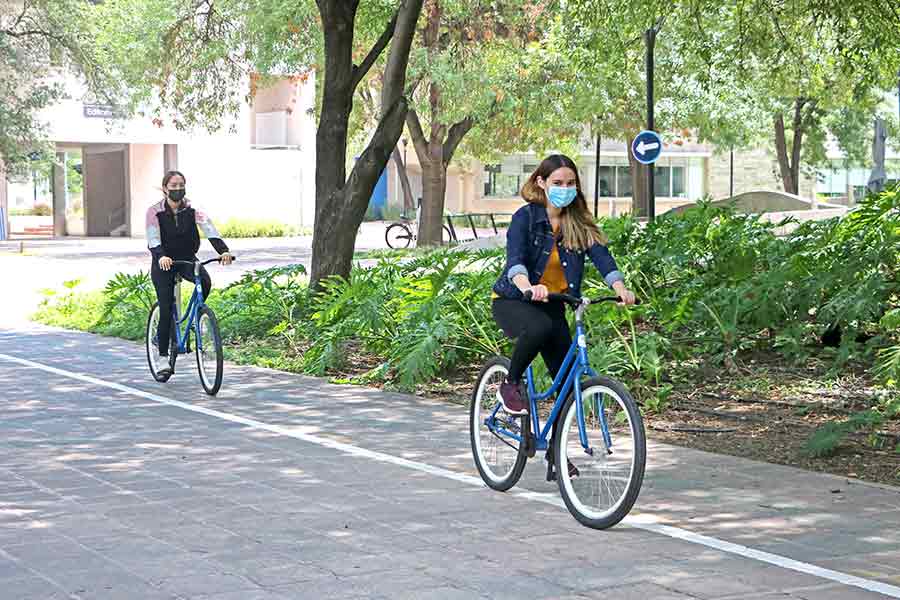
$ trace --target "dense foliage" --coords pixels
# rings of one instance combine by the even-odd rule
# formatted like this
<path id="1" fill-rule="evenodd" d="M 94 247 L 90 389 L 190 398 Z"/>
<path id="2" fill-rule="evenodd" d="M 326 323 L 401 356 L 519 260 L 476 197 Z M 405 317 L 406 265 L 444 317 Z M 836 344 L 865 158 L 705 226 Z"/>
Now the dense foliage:
<path id="1" fill-rule="evenodd" d="M 604 304 L 590 308 L 586 319 L 591 338 L 590 356 L 595 369 L 621 377 L 634 389 L 648 411 L 665 409 L 676 370 L 702 363 L 730 370 L 758 353 L 776 354 L 799 364 L 812 355 L 830 357 L 835 372 L 852 367 L 877 375 L 887 390 L 895 389 L 900 378 L 900 190 L 871 196 L 844 218 L 796 224 L 792 234 L 777 236 L 780 225 L 703 203 L 680 214 L 665 215 L 645 228 L 628 216 L 603 222 L 614 254 L 644 304 L 631 310 Z M 346 364 L 365 355 L 375 367 L 358 376 L 358 381 L 379 381 L 406 390 L 510 349 L 490 316 L 491 287 L 504 261 L 504 250 L 467 251 L 446 249 L 420 253 L 385 252 L 354 268 L 349 279 L 329 279 L 320 295 L 309 295 L 302 265 L 253 272 L 210 298 L 235 358 L 316 375 L 355 371 Z M 72 290 L 50 297 L 38 316 L 42 320 L 139 340 L 153 292 L 145 273 L 137 276 L 118 275 L 101 294 L 78 295 Z M 586 295 L 606 294 L 599 274 L 590 266 L 585 284 Z M 883 417 L 894 410 L 876 408 Z"/>

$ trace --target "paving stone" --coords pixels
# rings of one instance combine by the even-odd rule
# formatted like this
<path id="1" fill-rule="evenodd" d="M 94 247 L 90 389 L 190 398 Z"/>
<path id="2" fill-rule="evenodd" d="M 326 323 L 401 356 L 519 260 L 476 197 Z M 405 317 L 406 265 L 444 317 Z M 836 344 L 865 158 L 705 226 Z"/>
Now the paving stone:
<path id="1" fill-rule="evenodd" d="M 650 531 L 623 526 L 602 532 L 581 527 L 564 509 L 517 496 L 522 489 L 558 497 L 558 487 L 543 481 L 540 461 L 531 461 L 517 488 L 508 494 L 253 428 L 33 369 L 19 369 L 0 359 L 0 383 L 15 377 L 11 401 L 0 408 L 0 598 L 58 597 L 79 600 L 192 600 L 275 600 L 305 598 L 550 598 L 578 600 L 611 596 L 644 600 L 822 600 L 875 597 L 864 591 Z M 840 503 L 827 491 L 836 481 L 820 474 L 656 444 L 651 441 L 647 477 L 635 513 L 650 513 L 676 527 L 889 583 L 900 576 L 900 490 L 843 484 Z M 15 345 L 27 358 L 202 406 L 474 476 L 465 408 L 227 364 L 227 384 L 216 398 L 206 397 L 189 368 L 163 386 L 148 380 L 138 345 L 81 334 L 40 330 Z M 10 414 L 10 406 L 30 407 Z"/>

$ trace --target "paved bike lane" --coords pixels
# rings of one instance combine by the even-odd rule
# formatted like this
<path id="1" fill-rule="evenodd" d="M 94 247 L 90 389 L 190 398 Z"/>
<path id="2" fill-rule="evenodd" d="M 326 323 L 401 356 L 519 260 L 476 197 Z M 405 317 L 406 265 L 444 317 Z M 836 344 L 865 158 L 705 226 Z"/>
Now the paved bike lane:
<path id="1" fill-rule="evenodd" d="M 140 346 L 90 335 L 34 327 L 0 334 L 0 598 L 242 598 L 579 598 L 613 594 L 626 598 L 892 598 L 900 584 L 900 491 L 793 469 L 651 443 L 648 473 L 632 525 L 601 532 L 580 527 L 560 505 L 556 486 L 542 481 L 542 464 L 533 460 L 515 493 L 500 494 L 479 486 L 468 445 L 467 416 L 462 407 L 373 390 L 331 385 L 316 379 L 227 364 L 223 391 L 214 399 L 201 392 L 192 357 L 182 357 L 178 374 L 165 386 L 150 381 Z"/>

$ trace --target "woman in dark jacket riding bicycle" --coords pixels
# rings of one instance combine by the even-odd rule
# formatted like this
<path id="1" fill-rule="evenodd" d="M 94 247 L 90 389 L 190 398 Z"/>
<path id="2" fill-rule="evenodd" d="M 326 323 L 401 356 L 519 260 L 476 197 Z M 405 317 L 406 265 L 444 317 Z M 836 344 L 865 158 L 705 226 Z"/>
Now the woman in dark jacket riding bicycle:
<path id="1" fill-rule="evenodd" d="M 168 356 L 172 321 L 164 316 L 172 314 L 176 273 L 189 280 L 193 280 L 194 275 L 191 267 L 183 264 L 174 264 L 174 261 L 195 261 L 200 245 L 199 227 L 214 248 L 221 256 L 221 263 L 227 265 L 231 263 L 232 257 L 227 246 L 206 213 L 192 207 L 185 195 L 186 178 L 180 171 L 168 171 L 161 182 L 165 197 L 149 208 L 146 214 L 146 235 L 148 247 L 152 255 L 151 278 L 156 291 L 160 309 L 160 315 L 157 338 L 160 357 Z M 211 280 L 207 271 L 201 265 L 201 279 L 204 298 L 208 298 L 211 288 Z M 160 373 L 168 369 L 164 367 Z"/>
<path id="2" fill-rule="evenodd" d="M 587 207 L 576 166 L 569 157 L 552 154 L 541 163 L 522 188 L 521 195 L 528 202 L 514 214 L 507 235 L 507 260 L 505 269 L 494 286 L 493 314 L 496 322 L 506 335 L 516 340 L 507 380 L 501 385 L 500 394 L 504 408 L 509 414 L 525 414 L 528 410 L 528 401 L 521 382 L 527 368 L 540 352 L 551 375 L 555 377 L 565 358 L 572 341 L 563 302 L 548 300 L 548 293 L 565 293 L 580 297 L 585 261 L 589 257 L 605 280 L 625 304 L 635 304 L 635 296 L 625 285 L 623 276 L 606 246 L 607 240 L 595 223 Z M 523 301 L 527 291 L 531 292 L 531 302 Z"/>

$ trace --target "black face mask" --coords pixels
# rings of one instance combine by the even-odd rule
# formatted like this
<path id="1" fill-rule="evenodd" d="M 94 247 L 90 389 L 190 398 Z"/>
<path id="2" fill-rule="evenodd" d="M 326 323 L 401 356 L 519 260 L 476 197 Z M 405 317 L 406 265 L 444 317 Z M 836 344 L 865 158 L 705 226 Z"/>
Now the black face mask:
<path id="1" fill-rule="evenodd" d="M 176 189 L 172 190 L 168 190 L 168 198 L 174 202 L 179 203 L 184 199 L 186 193 L 186 189 Z"/>

